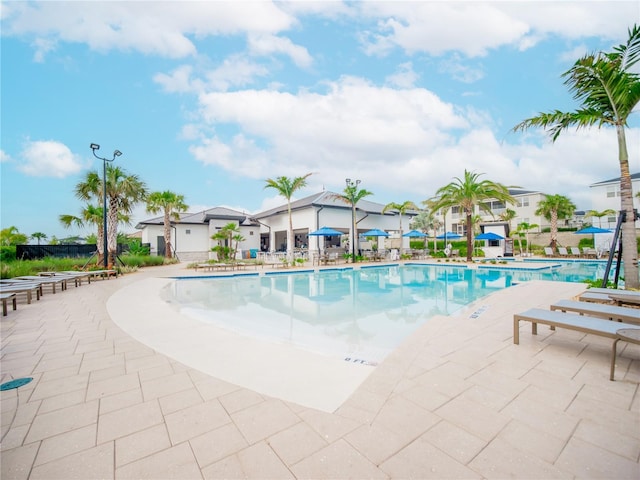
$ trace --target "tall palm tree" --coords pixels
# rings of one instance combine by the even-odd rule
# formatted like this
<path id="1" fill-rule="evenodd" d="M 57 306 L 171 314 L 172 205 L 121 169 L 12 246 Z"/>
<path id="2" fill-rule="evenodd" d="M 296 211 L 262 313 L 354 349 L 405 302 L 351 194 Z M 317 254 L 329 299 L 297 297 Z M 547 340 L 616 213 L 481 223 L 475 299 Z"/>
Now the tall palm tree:
<path id="1" fill-rule="evenodd" d="M 37 239 L 38 245 L 42 244 L 41 243 L 41 240 L 44 240 L 48 238 L 46 234 L 42 232 L 35 232 L 29 237 L 32 239 Z"/>
<path id="2" fill-rule="evenodd" d="M 507 186 L 488 180 L 479 180 L 480 174 L 464 170 L 464 179 L 455 177 L 453 182 L 438 189 L 434 197 L 428 201 L 433 210 L 448 209 L 455 206 L 462 208 L 465 213 L 467 227 L 473 225 L 472 219 L 476 204 L 485 212 L 491 213 L 491 208 L 484 202 L 491 199 L 507 203 L 516 204 L 515 200 L 510 194 Z M 473 246 L 473 228 L 466 228 L 467 244 L 467 261 L 472 262 Z"/>
<path id="3" fill-rule="evenodd" d="M 137 175 L 129 175 L 120 167 L 109 165 L 106 169 L 106 192 L 108 201 L 107 214 L 107 245 L 108 265 L 113 265 L 117 248 L 117 231 L 118 223 L 123 216 L 128 216 L 136 204 L 146 198 L 147 192 L 146 186 Z M 81 199 L 86 200 L 102 199 L 103 193 L 103 182 L 97 172 L 92 171 L 87 174 L 84 181 L 76 185 L 76 196 Z"/>
<path id="4" fill-rule="evenodd" d="M 628 30 L 629 37 L 626 43 L 615 47 L 611 53 L 590 53 L 577 60 L 575 64 L 561 76 L 565 78 L 565 83 L 581 106 L 574 112 L 552 111 L 527 119 L 514 127 L 513 131 L 520 131 L 534 127 L 541 127 L 548 130 L 554 142 L 562 131 L 572 126 L 579 128 L 610 126 L 615 128 L 618 142 L 618 158 L 620 173 L 621 210 L 625 212 L 627 222 L 622 224 L 622 238 L 625 285 L 629 288 L 640 288 L 640 284 L 633 204 L 633 196 L 625 131 L 629 117 L 640 100 L 640 75 L 634 67 L 640 59 L 640 27 L 636 25 Z"/>
<path id="5" fill-rule="evenodd" d="M 130 214 L 136 204 L 144 200 L 147 194 L 147 188 L 144 182 L 136 174 L 127 174 L 125 170 L 113 165 L 111 168 L 107 168 L 107 173 L 108 225 L 107 238 L 109 261 L 109 265 L 115 264 L 115 257 L 117 249 L 117 237 L 118 233 L 117 229 L 121 214 Z"/>
<path id="6" fill-rule="evenodd" d="M 351 206 L 352 214 L 351 237 L 352 257 L 352 261 L 356 263 L 356 254 L 358 237 L 356 219 L 356 211 L 358 202 L 363 198 L 367 196 L 373 195 L 373 193 L 365 189 L 359 189 L 359 181 L 355 182 L 348 182 L 342 194 L 334 194 L 334 198 L 335 198 Z"/>
<path id="7" fill-rule="evenodd" d="M 412 218 L 410 228 L 417 229 L 421 231 L 426 234 L 428 234 L 430 230 L 434 230 L 434 252 L 437 251 L 435 238 L 437 234 L 437 229 L 440 225 L 440 221 L 433 215 L 433 212 L 427 209 L 423 209 L 425 210 L 421 210 L 419 214 Z M 425 246 L 427 246 L 427 237 L 425 237 Z"/>
<path id="8" fill-rule="evenodd" d="M 391 210 L 397 210 L 399 214 L 399 229 L 401 244 L 400 253 L 402 253 L 402 238 L 403 240 L 402 216 L 409 210 L 417 210 L 419 209 L 412 201 L 408 201 L 408 200 L 400 204 L 392 202 L 384 206 L 381 213 L 383 214 Z"/>
<path id="9" fill-rule="evenodd" d="M 550 247 L 555 250 L 557 244 L 558 228 L 558 220 L 570 218 L 573 214 L 576 208 L 575 204 L 570 199 L 565 196 L 555 194 L 557 195 L 549 195 L 538 203 L 535 215 L 540 215 L 550 221 L 550 234 L 551 236 Z"/>
<path id="10" fill-rule="evenodd" d="M 287 256 L 289 261 L 293 261 L 293 250 L 294 246 L 293 235 L 293 229 L 291 207 L 291 198 L 296 191 L 307 186 L 307 178 L 313 173 L 308 173 L 300 177 L 296 177 L 292 179 L 284 176 L 281 176 L 274 179 L 266 179 L 266 184 L 264 188 L 272 188 L 277 191 L 279 195 L 283 197 L 287 200 L 288 218 L 289 223 L 287 235 Z"/>
<path id="11" fill-rule="evenodd" d="M 163 211 L 163 228 L 165 247 L 165 258 L 172 258 L 171 231 L 171 219 L 179 220 L 181 212 L 186 212 L 188 208 L 184 201 L 184 196 L 167 190 L 162 192 L 153 192 L 149 194 L 146 200 L 147 204 L 147 212 L 154 214 Z"/>
<path id="12" fill-rule="evenodd" d="M 585 218 L 594 218 L 592 217 L 598 218 L 598 227 L 601 228 L 601 220 L 603 217 L 616 214 L 616 211 L 612 209 L 607 209 L 602 211 L 592 210 L 588 210 L 585 215 Z"/>

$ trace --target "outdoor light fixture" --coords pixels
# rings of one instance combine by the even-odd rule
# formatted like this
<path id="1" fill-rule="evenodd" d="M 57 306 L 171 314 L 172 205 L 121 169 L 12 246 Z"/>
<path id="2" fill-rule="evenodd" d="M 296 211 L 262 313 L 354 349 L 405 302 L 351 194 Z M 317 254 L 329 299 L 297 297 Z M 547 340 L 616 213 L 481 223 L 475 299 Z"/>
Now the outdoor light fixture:
<path id="1" fill-rule="evenodd" d="M 100 145 L 95 143 L 91 143 L 90 146 L 95 157 L 103 161 L 103 237 L 103 265 L 106 270 L 108 267 L 108 253 L 107 230 L 107 195 L 106 188 L 107 184 L 106 173 L 106 162 L 113 162 L 115 158 L 121 156 L 123 153 L 116 149 L 113 153 L 113 158 L 110 159 L 98 156 L 95 151 L 100 149 Z"/>
<path id="2" fill-rule="evenodd" d="M 347 188 L 352 187 L 357 187 L 354 191 L 348 193 L 352 193 L 351 197 L 352 205 L 352 262 L 355 263 L 356 261 L 356 243 L 357 239 L 356 224 L 356 215 L 355 194 L 358 186 L 361 182 L 359 179 L 354 182 L 349 178 L 345 179 Z"/>

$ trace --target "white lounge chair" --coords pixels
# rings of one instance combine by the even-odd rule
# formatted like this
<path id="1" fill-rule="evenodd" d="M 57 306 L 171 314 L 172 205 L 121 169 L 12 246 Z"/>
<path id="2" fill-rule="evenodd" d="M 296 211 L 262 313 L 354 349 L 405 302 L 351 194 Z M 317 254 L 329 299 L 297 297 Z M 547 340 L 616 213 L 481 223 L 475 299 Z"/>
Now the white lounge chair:
<path id="1" fill-rule="evenodd" d="M 554 256 L 553 249 L 550 247 L 544 247 L 545 256 L 549 257 L 553 257 Z"/>
<path id="2" fill-rule="evenodd" d="M 570 247 L 570 253 L 572 256 L 579 257 L 581 256 L 581 253 L 579 247 Z"/>
<path id="3" fill-rule="evenodd" d="M 564 257 L 568 257 L 569 255 L 568 251 L 567 251 L 566 247 L 558 247 L 557 249 L 559 256 Z"/>
<path id="4" fill-rule="evenodd" d="M 583 315 L 598 317 L 606 319 L 636 324 L 640 324 L 640 309 L 622 307 L 613 305 L 593 303 L 569 300 L 561 300 L 550 306 L 551 311 L 574 312 Z"/>

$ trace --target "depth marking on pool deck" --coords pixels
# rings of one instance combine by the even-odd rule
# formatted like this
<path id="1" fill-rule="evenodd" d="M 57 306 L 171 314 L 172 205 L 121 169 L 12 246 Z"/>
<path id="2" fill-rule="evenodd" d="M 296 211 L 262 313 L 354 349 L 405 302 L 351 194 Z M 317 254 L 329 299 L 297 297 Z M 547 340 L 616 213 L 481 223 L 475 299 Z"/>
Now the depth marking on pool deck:
<path id="1" fill-rule="evenodd" d="M 469 317 L 470 318 L 477 318 L 489 308 L 487 305 L 483 305 L 474 311 Z"/>

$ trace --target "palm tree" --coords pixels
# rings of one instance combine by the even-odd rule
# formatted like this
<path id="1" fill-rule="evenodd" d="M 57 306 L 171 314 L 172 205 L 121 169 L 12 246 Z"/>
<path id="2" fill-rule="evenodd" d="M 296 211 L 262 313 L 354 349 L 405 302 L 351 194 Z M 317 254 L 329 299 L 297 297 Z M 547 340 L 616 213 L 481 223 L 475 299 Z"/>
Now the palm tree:
<path id="1" fill-rule="evenodd" d="M 402 222 L 402 216 L 409 210 L 418 210 L 419 208 L 411 201 L 406 201 L 401 204 L 392 202 L 384 206 L 381 213 L 383 214 L 390 210 L 397 210 L 399 214 L 399 229 L 401 244 L 400 252 L 402 255 L 402 237 L 403 233 Z"/>
<path id="2" fill-rule="evenodd" d="M 356 220 L 356 213 L 357 203 L 363 198 L 367 196 L 373 195 L 373 193 L 365 189 L 359 189 L 360 180 L 354 182 L 348 181 L 348 182 L 342 194 L 334 194 L 333 197 L 351 206 L 352 214 L 351 237 L 352 257 L 352 261 L 356 263 L 356 254 L 358 238 Z"/>
<path id="3" fill-rule="evenodd" d="M 135 204 L 144 199 L 147 194 L 146 186 L 137 175 L 127 175 L 125 171 L 119 167 L 108 165 L 106 171 L 106 190 L 108 202 L 107 213 L 107 245 L 108 264 L 112 266 L 117 247 L 117 228 L 119 220 L 126 217 L 130 214 Z M 76 196 L 83 200 L 103 200 L 103 182 L 99 174 L 95 171 L 90 171 L 83 181 L 76 185 Z M 100 253 L 100 245 L 97 249 Z"/>
<path id="4" fill-rule="evenodd" d="M 576 208 L 576 207 L 570 199 L 561 195 L 548 195 L 545 199 L 538 202 L 537 208 L 534 215 L 541 215 L 550 221 L 550 228 L 551 236 L 550 247 L 555 250 L 557 244 L 558 226 L 558 220 L 570 218 L 573 214 Z"/>
<path id="5" fill-rule="evenodd" d="M 44 240 L 48 238 L 46 234 L 41 232 L 35 232 L 29 237 L 32 239 L 37 239 L 38 245 L 42 244 L 41 243 L 41 240 Z"/>
<path id="6" fill-rule="evenodd" d="M 172 258 L 171 233 L 171 219 L 179 220 L 180 216 L 179 213 L 187 211 L 188 207 L 184 202 L 184 196 L 167 190 L 163 192 L 154 192 L 148 195 L 146 200 L 147 204 L 147 212 L 154 214 L 163 211 L 164 218 L 163 219 L 165 251 L 165 258 Z"/>
<path id="7" fill-rule="evenodd" d="M 539 227 L 539 225 L 535 224 L 530 224 L 526 222 L 521 222 L 517 227 L 515 232 L 518 237 L 519 242 L 519 249 L 522 256 L 522 251 L 521 238 L 525 236 L 526 242 L 526 253 L 529 254 L 530 248 L 529 235 L 529 231 Z"/>
<path id="8" fill-rule="evenodd" d="M 97 231 L 96 240 L 96 244 L 98 255 L 98 264 L 102 264 L 103 252 L 103 232 L 103 208 L 100 206 L 96 206 L 88 204 L 81 212 L 81 216 L 76 216 L 69 214 L 63 214 L 59 216 L 59 220 L 65 228 L 70 228 L 72 225 L 80 228 L 87 226 L 95 226 Z M 123 223 L 129 223 L 130 219 L 129 215 L 119 214 L 119 221 Z"/>
<path id="9" fill-rule="evenodd" d="M 240 229 L 239 225 L 233 222 L 230 222 L 223 227 L 215 234 L 211 238 L 214 240 L 218 241 L 218 246 L 211 249 L 217 253 L 218 260 L 225 261 L 225 260 L 234 259 L 238 243 L 244 240 L 240 234 Z M 237 241 L 235 249 L 232 247 L 234 238 Z"/>
<path id="10" fill-rule="evenodd" d="M 432 210 L 447 209 L 456 206 L 461 207 L 465 213 L 467 227 L 473 225 L 472 218 L 476 204 L 485 212 L 491 213 L 490 207 L 484 201 L 493 199 L 501 202 L 515 204 L 515 200 L 510 194 L 507 186 L 488 180 L 479 181 L 480 174 L 464 170 L 464 179 L 455 177 L 453 182 L 437 190 L 435 196 L 428 201 L 431 205 Z M 473 248 L 473 228 L 466 228 L 467 242 L 467 262 L 472 261 Z"/>
<path id="11" fill-rule="evenodd" d="M 507 222 L 508 226 L 509 236 L 512 229 L 511 226 L 511 221 L 515 218 L 517 217 L 517 213 L 514 209 L 507 209 L 499 215 L 499 219 L 505 222 Z"/>
<path id="12" fill-rule="evenodd" d="M 601 227 L 601 219 L 606 216 L 610 215 L 614 215 L 616 214 L 615 210 L 611 209 L 605 209 L 607 210 L 600 211 L 592 210 L 588 210 L 585 215 L 585 218 L 594 218 L 592 217 L 598 218 L 598 225 L 600 229 Z"/>
<path id="13" fill-rule="evenodd" d="M 622 224 L 622 243 L 625 284 L 629 288 L 640 288 L 640 284 L 633 203 L 633 196 L 625 131 L 629 117 L 640 100 L 640 76 L 634 66 L 640 59 L 640 27 L 636 25 L 628 31 L 629 37 L 627 42 L 616 47 L 609 53 L 590 53 L 577 60 L 575 64 L 561 76 L 580 105 L 579 109 L 574 112 L 552 111 L 527 119 L 514 127 L 513 131 L 521 131 L 534 127 L 541 127 L 548 130 L 554 142 L 562 131 L 572 126 L 579 128 L 610 126 L 615 127 L 618 143 L 618 158 L 620 173 L 621 210 L 625 212 L 627 221 Z"/>
<path id="14" fill-rule="evenodd" d="M 276 179 L 267 179 L 266 184 L 264 188 L 273 188 L 283 197 L 287 200 L 288 215 L 289 225 L 287 235 L 287 255 L 289 261 L 293 261 L 293 248 L 294 248 L 292 219 L 291 206 L 291 198 L 296 191 L 307 186 L 307 178 L 313 173 L 308 173 L 305 175 L 300 177 L 296 177 L 292 179 L 284 176 L 277 177 Z"/>
<path id="15" fill-rule="evenodd" d="M 13 226 L 0 230 L 0 245 L 7 246 L 11 245 L 26 244 L 28 239 L 28 236 L 19 232 L 16 226 Z"/>
<path id="16" fill-rule="evenodd" d="M 434 252 L 437 251 L 435 238 L 437 234 L 436 232 L 438 227 L 440 226 L 440 221 L 434 217 L 433 212 L 427 209 L 421 210 L 419 214 L 412 218 L 410 228 L 417 229 L 421 231 L 426 234 L 428 234 L 430 230 L 434 230 Z M 427 237 L 425 237 L 425 246 L 427 246 Z"/>

